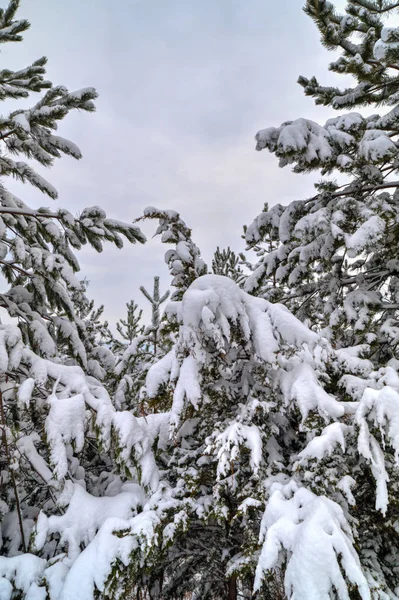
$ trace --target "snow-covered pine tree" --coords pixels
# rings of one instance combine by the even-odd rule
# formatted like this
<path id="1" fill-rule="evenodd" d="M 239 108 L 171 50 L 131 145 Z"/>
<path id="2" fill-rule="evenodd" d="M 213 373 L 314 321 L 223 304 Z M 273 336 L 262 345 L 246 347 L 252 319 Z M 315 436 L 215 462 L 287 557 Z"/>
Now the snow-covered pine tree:
<path id="1" fill-rule="evenodd" d="M 66 209 L 51 211 L 45 208 L 34 210 L 6 190 L 3 183 L 0 188 L 0 269 L 6 290 L 0 296 L 0 305 L 13 317 L 17 318 L 25 341 L 30 343 L 35 351 L 50 357 L 54 351 L 53 339 L 62 336 L 69 345 L 70 351 L 83 366 L 86 361 L 85 351 L 78 337 L 84 337 L 84 325 L 76 314 L 71 296 L 75 296 L 74 301 L 83 304 L 87 302 L 84 296 L 84 286 L 74 275 L 80 268 L 73 251 L 88 243 L 100 252 L 104 241 L 110 241 L 119 247 L 123 245 L 122 235 L 131 242 L 145 241 L 144 236 L 136 226 L 108 219 L 104 211 L 98 207 L 85 208 L 77 219 Z M 54 86 L 44 78 L 46 58 L 41 58 L 22 70 L 15 72 L 5 68 L 0 73 L 0 96 L 2 100 L 26 98 L 33 92 L 48 91 L 29 109 L 17 109 L 0 119 L 1 144 L 0 157 L 2 178 L 9 176 L 32 184 L 53 200 L 58 196 L 54 187 L 19 157 L 25 157 L 49 168 L 55 159 L 67 154 L 77 159 L 81 158 L 81 152 L 75 144 L 55 134 L 58 123 L 72 110 L 93 111 L 96 92 L 92 87 L 70 92 L 63 86 Z M 0 43 L 21 41 L 21 33 L 29 28 L 29 22 L 14 18 L 19 2 L 12 0 L 7 9 L 0 11 Z"/>
<path id="2" fill-rule="evenodd" d="M 325 328 L 325 335 L 343 345 L 370 344 L 378 363 L 394 356 L 397 344 L 398 286 L 398 267 L 394 248 L 398 247 L 397 204 L 399 183 L 394 177 L 398 167 L 398 83 L 399 47 L 396 37 L 399 31 L 383 25 L 398 8 L 396 2 L 367 0 L 348 2 L 343 16 L 337 13 L 332 3 L 325 0 L 309 0 L 304 9 L 315 21 L 320 31 L 323 44 L 329 49 L 341 51 L 340 57 L 328 66 L 332 72 L 352 75 L 356 81 L 355 87 L 343 90 L 320 85 L 315 78 L 298 78 L 306 93 L 315 98 L 316 104 L 324 104 L 336 109 L 351 109 L 364 105 L 390 106 L 389 112 L 365 117 L 356 112 L 345 113 L 330 119 L 323 125 L 301 118 L 257 132 L 257 150 L 269 149 L 280 159 L 280 166 L 292 165 L 295 172 L 300 173 L 318 169 L 324 175 L 341 173 L 344 177 L 343 184 L 327 179 L 316 185 L 317 193 L 313 198 L 293 202 L 287 206 L 276 204 L 262 212 L 246 230 L 246 239 L 250 247 L 264 250 L 256 267 L 244 286 L 248 292 L 273 297 L 279 288 L 279 296 L 303 320 L 309 319 L 315 327 Z"/>
<path id="3" fill-rule="evenodd" d="M 171 292 L 168 290 L 162 295 L 160 294 L 159 281 L 159 276 L 154 276 L 153 291 L 152 295 L 141 285 L 140 290 L 144 296 L 151 304 L 151 325 L 146 328 L 145 332 L 152 351 L 154 355 L 158 354 L 160 342 L 161 330 L 161 322 L 160 307 L 168 298 Z"/>
<path id="4" fill-rule="evenodd" d="M 46 59 L 42 58 L 17 72 L 6 69 L 0 70 L 0 98 L 27 99 L 31 92 L 47 91 L 29 110 L 15 110 L 0 119 L 0 157 L 2 180 L 0 188 L 0 269 L 3 279 L 0 304 L 15 321 L 11 324 L 0 325 L 0 433 L 2 450 L 0 458 L 0 597 L 4 600 L 23 598 L 33 600 L 93 597 L 95 584 L 100 589 L 115 559 L 106 540 L 102 552 L 103 568 L 97 567 L 82 592 L 68 592 L 68 586 L 79 588 L 80 576 L 69 575 L 75 560 L 90 542 L 106 519 L 135 514 L 138 503 L 143 504 L 143 495 L 138 485 L 124 486 L 126 469 L 121 447 L 126 451 L 124 423 L 131 415 L 117 417 L 110 397 L 99 381 L 109 364 L 110 354 L 101 344 L 99 334 L 102 329 L 100 310 L 95 310 L 85 295 L 86 284 L 75 276 L 80 267 L 73 251 L 88 243 L 101 252 L 103 242 L 109 241 L 121 247 L 123 235 L 130 242 L 144 242 L 145 238 L 137 227 L 109 219 L 99 207 L 86 208 L 77 219 L 66 210 L 32 209 L 4 188 L 5 176 L 12 176 L 37 187 L 51 198 L 56 199 L 56 190 L 28 164 L 19 160 L 22 156 L 48 167 L 64 153 L 80 159 L 80 151 L 73 143 L 54 134 L 59 122 L 73 109 L 93 112 L 96 93 L 91 87 L 72 93 L 62 86 L 55 87 L 44 79 Z M 30 25 L 26 20 L 16 18 L 19 0 L 10 0 L 7 9 L 0 9 L 0 43 L 18 42 Z M 135 422 L 141 433 L 141 440 L 146 439 L 146 425 Z M 117 474 L 116 464 L 120 465 L 123 478 Z M 141 456 L 145 460 L 148 453 L 142 448 Z M 111 451 L 111 431 L 115 442 Z"/>
<path id="5" fill-rule="evenodd" d="M 246 294 L 229 277 L 198 276 L 184 292 L 181 300 L 175 300 L 166 308 L 166 316 L 179 325 L 176 342 L 171 351 L 151 367 L 146 378 L 146 396 L 163 411 L 169 396 L 171 409 L 152 416 L 169 425 L 169 436 L 164 429 L 153 448 L 152 464 L 158 485 L 150 490 L 147 486 L 147 500 L 140 518 L 151 524 L 144 537 L 140 528 L 130 525 L 133 536 L 145 541 L 133 554 L 129 570 L 113 573 L 107 585 L 129 587 L 134 594 L 146 593 L 151 598 L 205 600 L 251 598 L 253 591 L 261 598 L 330 599 L 335 591 L 340 600 L 357 593 L 364 600 L 370 598 L 370 588 L 394 589 L 380 565 L 369 568 L 376 554 L 361 564 L 353 542 L 359 543 L 356 519 L 348 511 L 354 500 L 351 488 L 365 479 L 362 490 L 372 495 L 376 485 L 370 485 L 368 463 L 377 482 L 377 509 L 386 510 L 386 470 L 375 467 L 380 450 L 377 440 L 369 435 L 368 424 L 374 417 L 373 408 L 363 404 L 356 414 L 357 405 L 333 396 L 330 392 L 337 391 L 334 368 L 348 371 L 347 380 L 358 390 L 370 382 L 354 375 L 371 375 L 370 363 L 350 353 L 334 353 L 327 342 L 298 322 L 285 308 Z M 372 498 L 368 497 L 369 515 L 377 515 Z M 341 456 L 348 443 L 348 457 Z M 366 534 L 363 547 L 370 541 Z M 361 422 L 361 435 L 356 427 Z"/>
<path id="6" fill-rule="evenodd" d="M 395 567 L 399 551 L 397 499 L 399 489 L 396 417 L 398 397 L 399 272 L 397 268 L 398 238 L 398 135 L 399 131 L 398 108 L 399 28 L 389 26 L 389 19 L 399 7 L 397 2 L 365 0 L 347 2 L 344 15 L 338 14 L 333 3 L 322 0 L 307 0 L 305 10 L 318 25 L 323 43 L 328 49 L 341 51 L 341 56 L 328 67 L 334 72 L 352 75 L 356 81 L 352 88 L 342 90 L 300 77 L 299 82 L 316 102 L 337 109 L 351 109 L 365 105 L 388 106 L 388 112 L 365 117 L 356 112 L 347 112 L 329 120 L 322 126 L 305 118 L 286 122 L 279 127 L 260 130 L 256 136 L 258 150 L 268 149 L 280 159 L 280 166 L 292 165 L 296 173 L 319 170 L 325 175 L 342 173 L 343 183 L 327 179 L 316 185 L 317 194 L 312 198 L 266 208 L 246 230 L 247 244 L 258 252 L 259 260 L 243 287 L 246 291 L 269 299 L 278 297 L 302 319 L 329 339 L 337 349 L 327 368 L 329 380 L 326 389 L 343 400 L 345 418 L 320 431 L 318 423 L 306 422 L 301 427 L 310 441 L 308 447 L 298 453 L 297 474 L 311 465 L 306 485 L 312 492 L 338 501 L 348 518 L 359 554 L 360 565 L 371 590 L 364 597 L 398 598 L 398 579 Z M 286 595 L 298 598 L 327 598 L 324 587 L 312 588 L 304 576 L 303 591 L 294 593 L 291 576 L 292 556 L 285 571 Z M 269 538 L 276 535 L 274 518 L 266 507 L 264 531 Z M 275 539 L 275 560 L 266 563 L 277 565 L 281 530 Z M 313 560 L 309 554 L 303 567 L 303 573 L 308 571 Z M 337 487 L 345 494 L 347 503 L 337 496 Z M 336 588 L 334 597 L 346 597 L 340 588 Z M 333 436 L 339 431 L 345 435 L 340 441 Z"/>
<path id="7" fill-rule="evenodd" d="M 137 222 L 150 219 L 154 220 L 158 220 L 159 224 L 157 229 L 155 235 L 161 235 L 161 242 L 175 245 L 175 249 L 167 251 L 165 255 L 165 261 L 169 268 L 172 278 L 172 284 L 176 289 L 172 296 L 172 300 L 180 300 L 183 294 L 194 280 L 198 277 L 207 273 L 207 266 L 201 256 L 200 251 L 192 239 L 191 230 L 176 211 L 157 209 L 153 207 L 147 207 L 144 212 L 143 216 L 137 220 Z"/>
<path id="8" fill-rule="evenodd" d="M 177 341 L 172 351 L 150 368 L 146 380 L 146 395 L 164 406 L 166 392 L 171 396 L 171 406 L 167 413 L 153 415 L 169 426 L 156 441 L 153 466 L 160 479 L 152 493 L 147 487 L 147 500 L 143 512 L 129 524 L 133 536 L 143 541 L 133 554 L 129 569 L 112 576 L 108 584 L 128 587 L 130 581 L 132 594 L 147 593 L 149 598 L 207 600 L 251 598 L 254 590 L 262 598 L 330 599 L 336 590 L 338 599 L 347 599 L 350 589 L 364 600 L 371 598 L 369 585 L 354 546 L 357 522 L 347 509 L 352 502 L 353 470 L 359 461 L 353 404 L 342 401 L 327 392 L 329 381 L 326 365 L 337 359 L 327 342 L 302 324 L 282 306 L 248 295 L 229 278 L 208 274 L 196 279 L 173 306 L 173 313 L 180 324 Z M 379 501 L 383 501 L 384 473 L 375 469 L 379 490 Z M 351 444 L 349 457 L 342 457 L 346 439 Z M 341 360 L 350 360 L 359 366 L 355 357 L 340 355 Z M 367 428 L 367 408 L 363 405 L 363 422 Z M 141 530 L 143 521 L 147 523 L 144 536 Z"/>
<path id="9" fill-rule="evenodd" d="M 141 324 L 142 310 L 135 316 L 138 305 L 131 301 L 128 305 L 128 316 L 125 322 L 121 320 L 119 323 L 125 324 L 126 332 L 132 334 L 130 344 L 122 346 L 123 350 L 117 362 L 114 375 L 116 388 L 115 395 L 116 405 L 133 411 L 137 415 L 141 416 L 152 411 L 145 401 L 142 391 L 148 370 L 154 362 L 163 357 L 170 348 L 171 343 L 169 335 L 162 330 L 162 324 L 160 308 L 169 296 L 169 289 L 162 295 L 160 294 L 159 277 L 154 275 L 153 291 L 152 295 L 141 285 L 140 290 L 144 296 L 151 304 L 151 324 L 146 327 Z M 119 333 L 123 332 L 122 328 L 118 329 Z"/>

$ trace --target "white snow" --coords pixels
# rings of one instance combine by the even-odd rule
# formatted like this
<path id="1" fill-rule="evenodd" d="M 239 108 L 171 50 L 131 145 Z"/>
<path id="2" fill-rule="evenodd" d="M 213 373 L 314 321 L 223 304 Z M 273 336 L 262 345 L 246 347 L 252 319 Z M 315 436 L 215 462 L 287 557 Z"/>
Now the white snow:
<path id="1" fill-rule="evenodd" d="M 38 550 L 43 546 L 47 536 L 56 533 L 60 534 L 60 545 L 66 547 L 70 563 L 74 562 L 81 552 L 80 547 L 82 543 L 85 547 L 91 542 L 102 525 L 109 519 L 119 518 L 126 520 L 133 516 L 138 505 L 144 505 L 144 495 L 142 489 L 137 485 L 136 490 L 132 491 L 132 483 L 129 492 L 124 492 L 111 497 L 96 497 L 89 494 L 78 484 L 73 484 L 72 496 L 66 511 L 62 516 L 53 515 L 48 518 L 44 513 L 40 514 L 37 524 L 37 530 L 35 538 L 35 545 Z"/>
<path id="2" fill-rule="evenodd" d="M 343 452 L 345 452 L 345 436 L 350 433 L 352 433 L 352 428 L 346 424 L 340 423 L 333 423 L 324 428 L 320 436 L 315 436 L 308 444 L 306 448 L 299 453 L 299 458 L 302 460 L 311 458 L 320 460 L 327 456 L 331 456 L 337 445 L 340 445 Z"/>
<path id="3" fill-rule="evenodd" d="M 50 409 L 45 426 L 47 439 L 50 445 L 51 455 L 51 461 L 54 466 L 54 472 L 56 477 L 60 478 L 64 477 L 68 470 L 67 449 L 67 444 L 74 443 L 76 451 L 79 452 L 83 449 L 84 439 L 85 403 L 82 393 L 68 398 L 59 398 L 54 394 L 47 399 L 50 405 Z"/>
<path id="4" fill-rule="evenodd" d="M 287 561 L 284 580 L 286 596 L 293 600 L 330 600 L 334 589 L 338 600 L 349 600 L 348 587 L 343 575 L 357 588 L 362 600 L 371 600 L 371 595 L 367 582 L 362 572 L 359 560 L 352 543 L 350 528 L 339 505 L 325 497 L 319 497 L 310 491 L 293 483 L 286 485 L 275 483 L 271 489 L 271 496 L 267 504 L 261 526 L 260 541 L 263 545 L 256 571 L 254 590 L 258 590 L 265 572 L 277 565 L 281 554 L 285 554 Z"/>

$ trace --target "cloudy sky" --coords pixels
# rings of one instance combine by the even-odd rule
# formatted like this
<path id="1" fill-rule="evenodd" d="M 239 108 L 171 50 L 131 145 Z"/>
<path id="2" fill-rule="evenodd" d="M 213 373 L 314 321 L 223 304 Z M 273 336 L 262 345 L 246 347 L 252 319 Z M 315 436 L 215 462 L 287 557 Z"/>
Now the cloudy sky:
<path id="1" fill-rule="evenodd" d="M 70 0 L 63 2 L 52 0 L 22 0 L 20 14 L 33 24 L 23 43 L 2 47 L 3 65 L 16 69 L 44 54 L 48 57 L 48 78 L 71 89 L 94 86 L 100 94 L 96 113 L 71 115 L 60 127 L 60 133 L 80 146 L 84 156 L 80 162 L 65 157 L 46 175 L 59 191 L 58 204 L 76 213 L 86 206 L 101 205 L 111 217 L 132 221 L 149 205 L 177 210 L 194 232 L 194 238 L 209 264 L 216 245 L 231 246 L 242 252 L 241 225 L 251 222 L 265 203 L 286 202 L 312 194 L 312 185 L 318 175 L 294 175 L 288 169 L 280 170 L 273 155 L 254 151 L 254 135 L 258 129 L 302 116 L 322 121 L 332 115 L 328 109 L 316 107 L 296 83 L 298 75 L 317 75 L 324 83 L 333 81 L 333 76 L 327 72 L 327 64 L 333 58 L 320 45 L 316 28 L 302 10 L 302 0 L 167 0 Z M 153 275 L 160 274 L 164 288 L 170 283 L 163 257 L 165 249 L 159 240 L 151 240 L 146 246 L 128 245 L 121 251 L 109 247 L 100 255 L 85 249 L 80 254 L 82 273 L 90 279 L 90 295 L 106 306 L 106 314 L 112 323 L 123 313 L 125 303 L 133 296 L 145 307 L 146 300 L 140 298 L 139 285 L 151 286 Z M 26 186 L 11 185 L 12 190 L 33 206 L 50 206 L 52 202 Z M 153 235 L 156 226 L 154 222 L 143 228 L 149 238 Z"/>

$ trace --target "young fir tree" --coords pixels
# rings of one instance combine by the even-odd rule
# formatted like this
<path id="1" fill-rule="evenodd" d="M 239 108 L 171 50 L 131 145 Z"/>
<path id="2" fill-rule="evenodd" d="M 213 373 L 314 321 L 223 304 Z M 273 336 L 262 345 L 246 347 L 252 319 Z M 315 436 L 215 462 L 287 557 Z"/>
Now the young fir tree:
<path id="1" fill-rule="evenodd" d="M 135 338 L 144 332 L 144 326 L 142 323 L 142 316 L 143 312 L 135 302 L 132 300 L 125 304 L 127 310 L 126 319 L 121 319 L 117 322 L 116 327 L 118 332 L 122 338 L 122 347 L 127 344 L 131 344 Z"/>
<path id="2" fill-rule="evenodd" d="M 244 284 L 245 276 L 241 265 L 244 258 L 243 256 L 237 256 L 235 252 L 229 248 L 221 250 L 217 246 L 212 262 L 212 270 L 214 274 L 230 277 L 240 285 Z"/>
<path id="3" fill-rule="evenodd" d="M 170 345 L 169 336 L 163 332 L 160 310 L 160 306 L 169 298 L 169 290 L 161 295 L 159 289 L 159 277 L 155 276 L 152 296 L 142 285 L 140 290 L 151 305 L 151 322 L 150 326 L 139 325 L 142 313 L 141 309 L 136 317 L 134 313 L 138 307 L 132 300 L 127 306 L 132 309 L 130 313 L 130 332 L 133 337 L 117 361 L 115 371 L 116 385 L 115 400 L 118 407 L 128 408 L 138 414 L 142 415 L 152 411 L 150 407 L 145 403 L 142 390 L 148 370 L 155 361 L 165 355 Z M 129 324 L 129 312 L 126 323 Z"/>
<path id="4" fill-rule="evenodd" d="M 160 344 L 161 328 L 160 306 L 168 299 L 170 293 L 168 289 L 161 297 L 159 289 L 159 276 L 154 277 L 153 291 L 152 295 L 141 285 L 140 290 L 144 296 L 151 304 L 151 325 L 144 330 L 154 356 L 158 354 Z"/>

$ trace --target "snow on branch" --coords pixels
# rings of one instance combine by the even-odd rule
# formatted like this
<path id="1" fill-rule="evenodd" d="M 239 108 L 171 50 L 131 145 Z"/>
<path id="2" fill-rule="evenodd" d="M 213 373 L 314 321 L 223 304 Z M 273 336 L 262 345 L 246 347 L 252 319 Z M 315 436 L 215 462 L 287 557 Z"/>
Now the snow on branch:
<path id="1" fill-rule="evenodd" d="M 282 556 L 287 560 L 284 578 L 285 592 L 288 598 L 293 598 L 312 600 L 329 600 L 334 592 L 339 600 L 346 600 L 350 597 L 346 579 L 357 588 L 362 600 L 369 600 L 371 596 L 369 588 L 354 547 L 350 527 L 340 506 L 326 497 L 319 497 L 309 490 L 292 482 L 285 484 L 274 483 L 270 491 L 270 496 L 261 524 L 260 540 L 262 547 L 256 573 L 254 589 L 259 591 L 264 576 L 267 571 L 280 565 Z"/>

